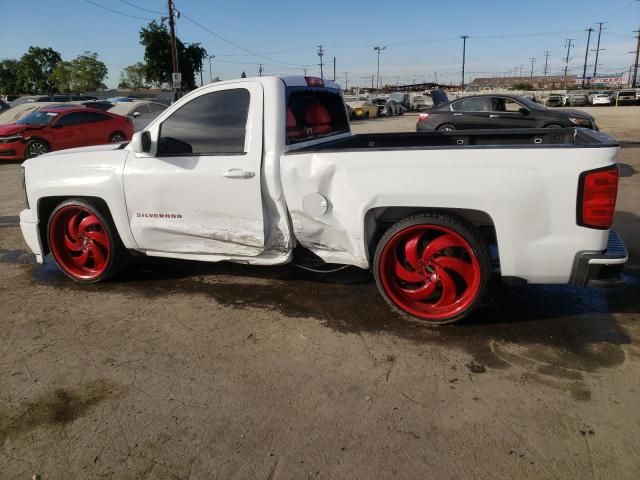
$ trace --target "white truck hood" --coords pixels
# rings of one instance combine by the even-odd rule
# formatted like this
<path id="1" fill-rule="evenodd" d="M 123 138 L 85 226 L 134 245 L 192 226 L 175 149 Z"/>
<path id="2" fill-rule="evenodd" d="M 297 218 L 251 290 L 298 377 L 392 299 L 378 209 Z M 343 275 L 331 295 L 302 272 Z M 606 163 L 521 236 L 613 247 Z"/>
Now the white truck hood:
<path id="1" fill-rule="evenodd" d="M 122 167 L 127 155 L 128 151 L 123 148 L 123 144 L 107 144 L 101 145 L 75 148 L 51 152 L 25 161 L 22 165 L 29 168 L 58 168 L 68 165 L 88 167 L 93 166 L 100 168 L 111 167 Z"/>

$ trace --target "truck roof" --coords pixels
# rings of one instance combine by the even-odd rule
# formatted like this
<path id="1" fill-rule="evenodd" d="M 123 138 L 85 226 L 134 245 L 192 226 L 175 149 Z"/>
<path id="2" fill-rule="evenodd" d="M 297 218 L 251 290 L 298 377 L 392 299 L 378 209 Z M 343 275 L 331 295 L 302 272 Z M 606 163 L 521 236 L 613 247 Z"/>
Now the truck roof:
<path id="1" fill-rule="evenodd" d="M 217 82 L 215 84 L 222 85 L 232 83 L 254 81 L 264 82 L 274 78 L 281 79 L 288 87 L 299 87 L 312 86 L 319 87 L 324 86 L 325 88 L 336 89 L 340 89 L 339 85 L 335 82 L 327 79 L 321 79 L 317 77 L 298 75 L 300 76 L 292 75 L 273 75 L 269 76 L 249 77 L 246 78 L 233 79 Z"/>

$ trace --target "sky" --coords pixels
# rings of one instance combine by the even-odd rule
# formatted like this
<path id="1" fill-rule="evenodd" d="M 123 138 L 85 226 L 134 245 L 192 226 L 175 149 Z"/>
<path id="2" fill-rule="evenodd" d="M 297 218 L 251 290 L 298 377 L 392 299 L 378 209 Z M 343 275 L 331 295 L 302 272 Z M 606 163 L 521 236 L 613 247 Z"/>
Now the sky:
<path id="1" fill-rule="evenodd" d="M 244 70 L 248 76 L 257 75 L 260 62 L 266 74 L 299 74 L 320 75 L 318 45 L 324 45 L 324 77 L 333 78 L 333 58 L 336 57 L 336 78 L 343 86 L 347 77 L 350 86 L 369 86 L 377 68 L 377 54 L 373 46 L 384 46 L 380 59 L 381 84 L 410 83 L 437 80 L 442 83 L 459 83 L 462 57 L 462 35 L 468 35 L 466 46 L 466 82 L 475 77 L 512 74 L 521 68 L 523 77 L 531 73 L 531 58 L 535 58 L 534 74 L 541 74 L 545 63 L 545 51 L 549 51 L 549 74 L 558 74 L 563 70 L 567 39 L 574 39 L 575 47 L 570 54 L 569 73 L 582 75 L 588 28 L 605 21 L 601 40 L 598 73 L 628 72 L 636 45 L 633 31 L 640 28 L 640 0 L 539 0 L 535 2 L 495 0 L 443 2 L 406 0 L 397 6 L 387 1 L 368 0 L 310 2 L 276 1 L 251 1 L 173 0 L 181 15 L 176 24 L 178 37 L 185 43 L 199 43 L 214 57 L 211 61 L 212 74 L 223 79 L 238 78 Z M 67 61 L 86 51 L 96 52 L 109 69 L 108 87 L 116 87 L 123 67 L 143 60 L 144 52 L 139 42 L 139 30 L 152 19 L 159 19 L 167 9 L 167 0 L 38 0 L 26 11 L 23 4 L 14 0 L 0 0 L 3 21 L 0 31 L 0 58 L 19 58 L 30 46 L 53 47 Z M 592 73 L 595 52 L 589 52 L 588 71 Z M 207 61 L 203 75 L 204 82 L 209 82 L 209 65 Z M 591 37 L 590 49 L 596 49 L 597 31 Z"/>

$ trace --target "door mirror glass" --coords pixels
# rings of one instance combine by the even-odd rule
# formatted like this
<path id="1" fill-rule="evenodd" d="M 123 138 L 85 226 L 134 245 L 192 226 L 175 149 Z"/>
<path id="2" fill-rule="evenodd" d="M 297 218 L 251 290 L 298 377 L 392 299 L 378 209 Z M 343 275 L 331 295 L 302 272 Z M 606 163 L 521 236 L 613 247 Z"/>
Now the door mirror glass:
<path id="1" fill-rule="evenodd" d="M 529 114 L 529 110 L 523 107 L 521 108 L 519 108 L 518 112 L 524 115 L 528 115 Z"/>

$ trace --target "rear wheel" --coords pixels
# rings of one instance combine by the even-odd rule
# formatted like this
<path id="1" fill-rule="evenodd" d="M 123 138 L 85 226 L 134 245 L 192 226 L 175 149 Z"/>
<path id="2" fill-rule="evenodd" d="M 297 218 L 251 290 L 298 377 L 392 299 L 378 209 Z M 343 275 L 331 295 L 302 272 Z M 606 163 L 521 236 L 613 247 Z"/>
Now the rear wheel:
<path id="1" fill-rule="evenodd" d="M 25 150 L 25 154 L 26 158 L 33 158 L 49 152 L 50 148 L 49 144 L 45 141 L 38 138 L 34 138 L 29 141 L 26 145 Z"/>
<path id="2" fill-rule="evenodd" d="M 450 124 L 442 124 L 444 125 L 440 125 L 437 129 L 437 131 L 452 131 L 456 130 L 456 127 L 454 125 Z"/>
<path id="3" fill-rule="evenodd" d="M 112 134 L 111 134 L 109 138 L 109 143 L 118 143 L 126 141 L 126 138 L 124 134 L 120 132 L 116 132 Z"/>
<path id="4" fill-rule="evenodd" d="M 374 262 L 374 274 L 378 288 L 385 299 L 396 311 L 413 321 L 429 325 L 436 325 L 456 322 L 468 315 L 481 301 L 489 281 L 491 272 L 490 254 L 486 243 L 473 227 L 454 217 L 441 214 L 419 214 L 398 222 L 385 233 L 377 247 Z"/>
<path id="5" fill-rule="evenodd" d="M 128 258 L 128 253 L 122 243 L 112 222 L 101 212 L 99 207 L 94 202 L 78 199 L 70 199 L 60 204 L 52 213 L 49 219 L 47 231 L 50 250 L 57 264 L 65 274 L 74 280 L 83 283 L 95 283 L 106 279 L 120 272 L 126 265 Z"/>

